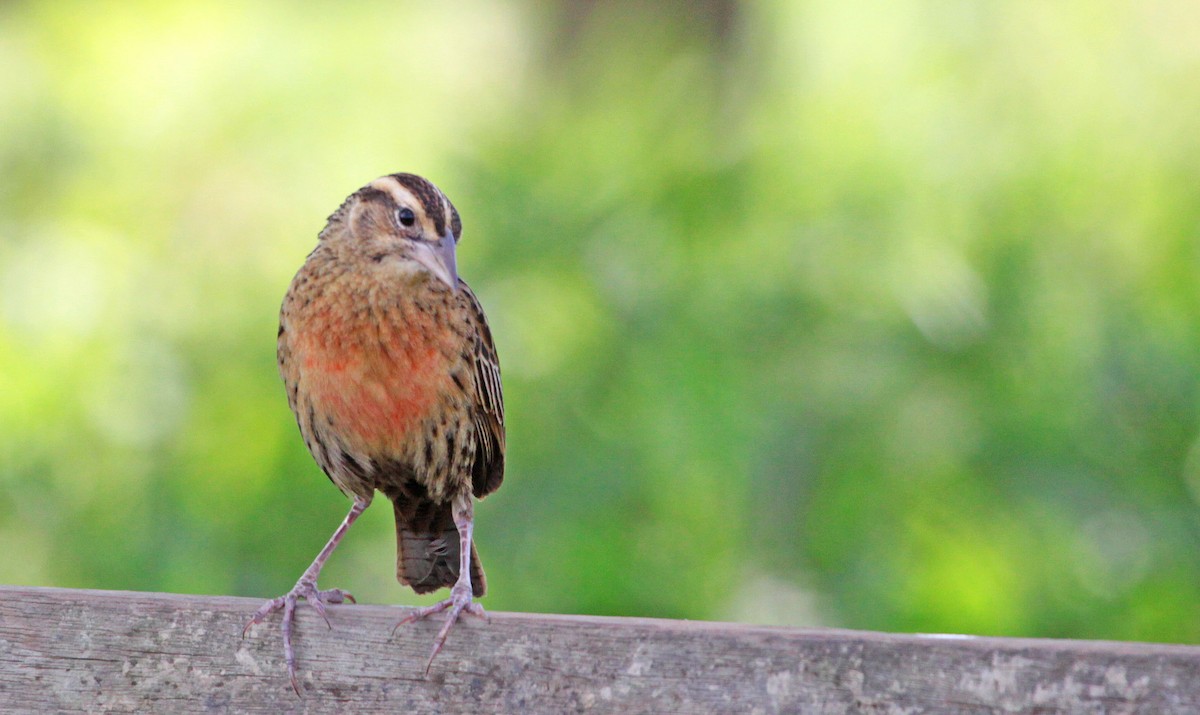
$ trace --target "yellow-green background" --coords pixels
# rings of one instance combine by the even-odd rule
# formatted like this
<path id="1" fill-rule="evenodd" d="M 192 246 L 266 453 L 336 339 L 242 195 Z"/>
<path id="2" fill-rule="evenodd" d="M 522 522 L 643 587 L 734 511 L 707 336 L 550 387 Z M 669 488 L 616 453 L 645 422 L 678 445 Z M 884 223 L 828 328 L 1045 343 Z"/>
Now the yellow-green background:
<path id="1" fill-rule="evenodd" d="M 506 485 L 476 510 L 491 609 L 656 616 L 881 629 L 1196 642 L 1200 635 L 1200 5 L 1178 1 L 842 2 L 494 3 L 49 2 L 0 5 L 0 582 L 271 597 L 289 588 L 349 506 L 304 452 L 274 368 L 278 302 L 327 217 L 348 193 L 378 175 L 403 170 L 428 175 L 458 204 L 465 225 L 459 268 L 486 304 L 502 359 L 509 417 Z M 416 603 L 395 581 L 391 510 L 380 501 L 352 531 L 321 580 L 376 603 Z"/>

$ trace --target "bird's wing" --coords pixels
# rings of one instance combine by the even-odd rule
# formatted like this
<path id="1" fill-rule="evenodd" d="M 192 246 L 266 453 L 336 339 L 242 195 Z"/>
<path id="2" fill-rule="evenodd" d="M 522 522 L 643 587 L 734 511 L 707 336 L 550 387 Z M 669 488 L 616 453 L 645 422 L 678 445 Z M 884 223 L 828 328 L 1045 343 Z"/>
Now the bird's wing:
<path id="1" fill-rule="evenodd" d="M 465 282 L 460 280 L 460 290 L 466 296 L 475 333 L 474 366 L 476 448 L 472 469 L 473 493 L 478 499 L 496 490 L 503 480 L 505 443 L 504 410 L 499 361 L 491 333 L 481 305 L 473 292 Z"/>

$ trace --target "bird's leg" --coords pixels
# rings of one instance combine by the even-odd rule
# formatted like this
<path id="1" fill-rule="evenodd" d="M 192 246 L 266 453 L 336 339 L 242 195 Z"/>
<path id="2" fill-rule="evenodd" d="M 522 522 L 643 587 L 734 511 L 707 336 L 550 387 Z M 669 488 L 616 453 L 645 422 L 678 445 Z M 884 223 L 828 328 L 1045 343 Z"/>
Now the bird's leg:
<path id="1" fill-rule="evenodd" d="M 435 638 L 433 648 L 425 670 L 427 674 L 434 659 L 444 645 L 450 631 L 463 611 L 481 618 L 485 616 L 484 608 L 472 600 L 473 591 L 470 573 L 470 560 L 472 549 L 473 517 L 473 507 L 470 493 L 457 495 L 452 502 L 452 514 L 460 540 L 460 553 L 459 576 L 451 591 L 451 597 L 433 605 L 414 609 L 397 624 L 397 628 L 424 618 L 433 614 L 448 610 L 444 624 Z"/>
<path id="2" fill-rule="evenodd" d="M 273 612 L 283 608 L 282 629 L 285 656 L 291 685 L 299 696 L 300 692 L 296 677 L 295 656 L 291 640 L 294 613 L 297 601 L 304 598 L 325 621 L 327 626 L 331 627 L 324 605 L 344 603 L 345 599 L 355 603 L 354 597 L 349 592 L 339 589 L 317 590 L 317 578 L 322 568 L 349 528 L 371 502 L 371 498 L 358 496 L 346 516 L 309 567 L 303 573 L 293 588 L 288 593 L 264 603 L 254 614 L 243 630 L 243 637 L 252 626 L 261 622 Z"/>

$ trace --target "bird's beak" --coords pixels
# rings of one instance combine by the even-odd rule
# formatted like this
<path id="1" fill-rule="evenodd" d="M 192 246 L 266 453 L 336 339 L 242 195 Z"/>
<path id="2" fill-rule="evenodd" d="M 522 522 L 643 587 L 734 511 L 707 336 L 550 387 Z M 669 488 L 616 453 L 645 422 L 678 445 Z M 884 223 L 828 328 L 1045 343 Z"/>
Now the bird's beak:
<path id="1" fill-rule="evenodd" d="M 433 243 L 423 241 L 419 241 L 411 257 L 431 273 L 446 284 L 452 291 L 458 291 L 458 279 L 456 263 L 455 242 L 452 233 L 448 231 L 437 242 Z"/>
<path id="2" fill-rule="evenodd" d="M 458 290 L 458 277 L 456 263 L 456 244 L 452 232 L 448 229 L 436 245 L 436 254 L 446 270 L 449 285 L 453 292 Z"/>

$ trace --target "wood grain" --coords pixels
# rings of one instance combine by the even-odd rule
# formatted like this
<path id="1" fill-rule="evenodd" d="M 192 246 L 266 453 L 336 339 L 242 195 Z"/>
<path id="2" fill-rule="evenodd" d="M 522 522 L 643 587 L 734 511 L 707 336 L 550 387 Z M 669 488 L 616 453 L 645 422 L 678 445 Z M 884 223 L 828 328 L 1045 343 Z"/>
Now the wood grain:
<path id="1" fill-rule="evenodd" d="M 314 713 L 318 712 L 491 713 L 1141 713 L 1200 713 L 1200 647 L 1149 644 L 901 635 L 851 631 L 772 628 L 705 622 L 495 613 L 487 623 L 469 618 L 453 634 L 427 677 L 422 673 L 437 623 L 434 619 L 391 633 L 404 608 L 355 605 L 331 607 L 332 631 L 307 607 L 300 611 L 296 644 L 304 698 L 298 698 L 288 686 L 276 618 L 241 637 L 241 629 L 260 601 L 255 599 L 0 586 L 0 712 Z"/>

